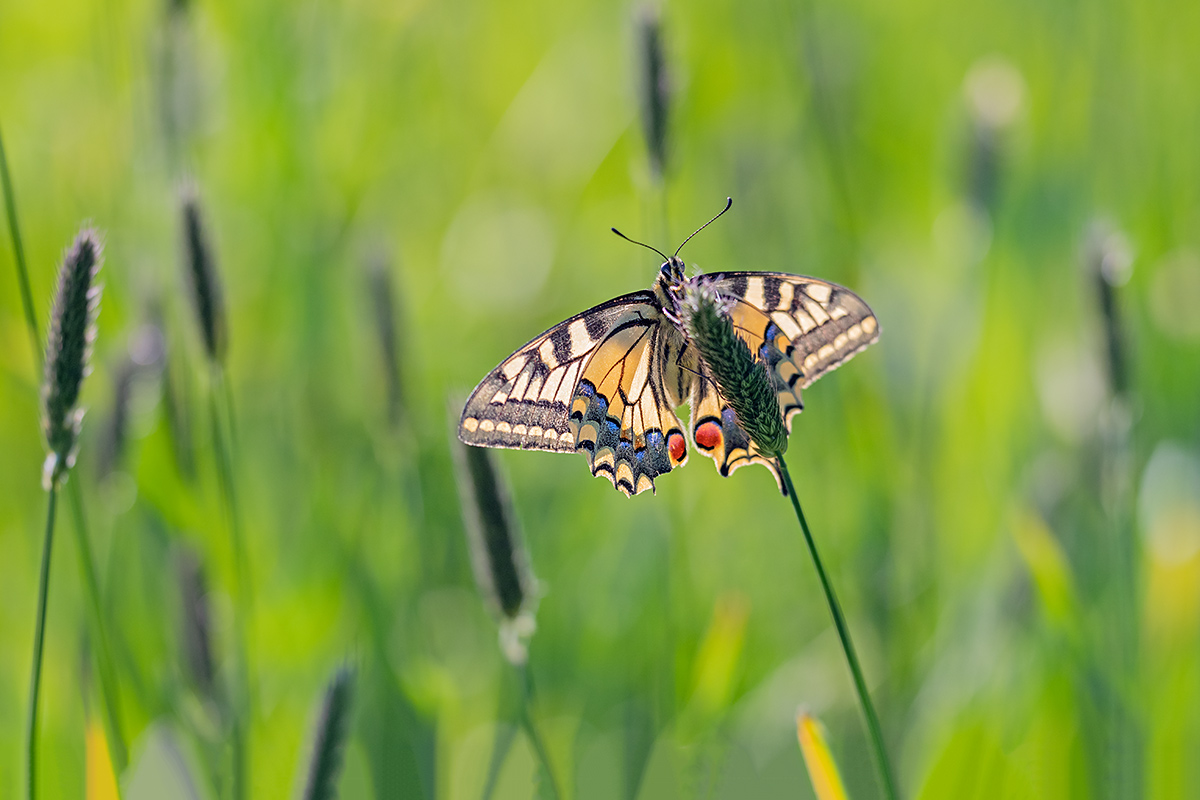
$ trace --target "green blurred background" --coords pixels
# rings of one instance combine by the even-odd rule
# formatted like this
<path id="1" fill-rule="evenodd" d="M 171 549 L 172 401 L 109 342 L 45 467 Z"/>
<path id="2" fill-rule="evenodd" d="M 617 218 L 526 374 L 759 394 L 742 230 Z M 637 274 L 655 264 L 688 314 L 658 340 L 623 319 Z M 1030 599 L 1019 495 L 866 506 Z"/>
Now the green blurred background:
<path id="1" fill-rule="evenodd" d="M 127 2 L 0 5 L 0 116 L 39 318 L 44 328 L 58 257 L 84 219 L 106 235 L 105 291 L 78 470 L 114 653 L 131 762 L 121 781 L 127 798 L 226 796 L 216 701 L 188 676 L 181 588 L 188 559 L 205 573 L 218 685 L 228 684 L 233 637 L 232 566 L 207 417 L 209 376 L 184 281 L 177 187 L 189 176 L 199 190 L 229 311 L 228 382 L 236 420 L 235 472 L 251 570 L 252 797 L 290 797 L 302 781 L 320 692 L 339 664 L 358 663 L 357 701 L 341 786 L 345 797 L 479 798 L 495 734 L 511 729 L 513 677 L 471 576 L 449 449 L 448 397 L 459 397 L 522 341 L 583 308 L 651 284 L 658 259 L 608 234 L 609 225 L 667 249 L 734 197 L 734 209 L 683 253 L 699 270 L 764 269 L 815 275 L 849 285 L 872 304 L 884 327 L 881 342 L 807 392 L 787 458 L 855 636 L 906 797 L 1187 797 L 1200 785 L 1200 215 L 1200 4 L 1168 1 L 675 3 L 661 10 L 669 119 L 665 176 L 652 172 L 638 112 L 645 84 L 638 8 L 605 2 Z M 625 499 L 575 457 L 506 451 L 499 457 L 543 592 L 529 654 L 539 720 L 565 796 L 573 798 L 812 797 L 793 722 L 800 705 L 824 721 L 852 798 L 879 796 L 851 681 L 793 516 L 762 468 L 721 479 L 705 458 L 658 481 L 658 495 Z M 6 226 L 0 261 L 0 796 L 18 796 L 44 497 L 36 380 Z M 78 797 L 85 791 L 85 728 L 98 715 L 72 515 L 62 514 L 56 543 L 42 696 L 43 796 Z M 533 752 L 518 735 L 495 796 L 534 796 Z M 380 345 L 377 299 L 394 300 L 395 360 Z M 162 329 L 167 367 L 128 371 Z M 128 410 L 123 452 L 107 458 L 116 407 Z"/>

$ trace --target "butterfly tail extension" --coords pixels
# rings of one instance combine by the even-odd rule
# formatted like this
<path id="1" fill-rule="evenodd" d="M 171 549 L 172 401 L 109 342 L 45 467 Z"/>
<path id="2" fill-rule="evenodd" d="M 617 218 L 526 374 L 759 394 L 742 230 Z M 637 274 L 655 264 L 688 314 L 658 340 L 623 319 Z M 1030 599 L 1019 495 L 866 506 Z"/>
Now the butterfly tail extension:
<path id="1" fill-rule="evenodd" d="M 719 394 L 711 377 L 704 375 L 697 380 L 694 386 L 692 400 L 692 436 L 698 451 L 713 459 L 720 475 L 727 477 L 743 466 L 750 464 L 761 464 L 771 472 L 781 492 L 786 496 L 786 488 L 775 461 L 762 455 L 740 423 L 734 410 Z M 795 408 L 787 418 L 799 412 L 800 408 Z"/>

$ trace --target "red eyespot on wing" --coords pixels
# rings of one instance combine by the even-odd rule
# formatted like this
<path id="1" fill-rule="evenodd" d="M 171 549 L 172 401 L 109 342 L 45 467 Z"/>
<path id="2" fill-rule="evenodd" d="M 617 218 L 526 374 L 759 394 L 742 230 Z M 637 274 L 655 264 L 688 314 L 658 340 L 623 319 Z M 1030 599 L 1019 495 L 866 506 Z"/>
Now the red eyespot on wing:
<path id="1" fill-rule="evenodd" d="M 696 445 L 706 450 L 711 450 L 715 448 L 720 444 L 722 431 L 720 425 L 714 421 L 709 421 L 700 425 L 695 431 L 694 436 Z"/>
<path id="2" fill-rule="evenodd" d="M 686 451 L 686 442 L 682 434 L 673 431 L 668 438 L 668 444 L 669 454 L 672 462 L 679 462 L 684 458 Z"/>

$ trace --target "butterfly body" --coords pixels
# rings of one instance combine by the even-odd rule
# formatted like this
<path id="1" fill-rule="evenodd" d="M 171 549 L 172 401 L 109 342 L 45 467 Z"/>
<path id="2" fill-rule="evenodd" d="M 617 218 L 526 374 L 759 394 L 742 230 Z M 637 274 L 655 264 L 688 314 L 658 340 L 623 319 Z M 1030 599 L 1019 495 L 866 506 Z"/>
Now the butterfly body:
<path id="1" fill-rule="evenodd" d="M 686 279 L 683 260 L 672 256 L 663 263 L 652 289 L 616 298 L 558 324 L 521 347 L 485 377 L 467 401 L 459 424 L 459 438 L 471 445 L 584 453 L 593 475 L 605 475 L 617 489 L 630 496 L 654 487 L 654 478 L 686 463 L 688 441 L 675 410 L 687 402 L 691 408 L 691 440 L 701 452 L 713 458 L 722 475 L 728 475 L 744 464 L 762 463 L 780 480 L 775 464 L 760 454 L 716 385 L 679 321 L 678 310 L 688 280 L 710 281 L 727 302 L 735 329 L 768 368 L 789 432 L 792 418 L 801 411 L 800 390 L 878 339 L 878 324 L 868 306 L 848 289 L 815 278 L 767 272 L 726 272 Z"/>

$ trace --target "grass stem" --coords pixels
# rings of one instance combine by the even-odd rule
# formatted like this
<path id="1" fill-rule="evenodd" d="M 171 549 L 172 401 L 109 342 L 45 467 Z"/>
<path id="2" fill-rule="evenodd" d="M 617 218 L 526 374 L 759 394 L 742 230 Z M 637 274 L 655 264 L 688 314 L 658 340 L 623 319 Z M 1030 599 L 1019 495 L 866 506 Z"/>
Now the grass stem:
<path id="1" fill-rule="evenodd" d="M 71 507 L 76 535 L 76 542 L 96 647 L 97 669 L 105 712 L 104 720 L 108 742 L 108 750 L 114 772 L 118 777 L 122 774 L 128 762 L 127 748 L 120 724 L 118 688 L 113 667 L 112 654 L 106 630 L 99 586 L 88 531 L 79 481 L 67 483 L 68 497 Z"/>
<path id="2" fill-rule="evenodd" d="M 251 706 L 246 619 L 250 606 L 241 521 L 233 473 L 232 454 L 218 404 L 219 385 L 225 382 L 220 366 L 214 364 L 208 394 L 214 452 L 220 490 L 228 517 L 235 593 L 234 638 L 237 689 L 230 713 L 231 773 L 231 788 L 233 800 L 242 800 L 246 795 L 247 774 L 249 770 L 248 736 L 244 726 Z M 227 394 L 228 410 L 232 418 L 232 397 Z"/>
<path id="3" fill-rule="evenodd" d="M 536 757 L 540 764 L 543 777 L 548 782 L 549 796 L 555 800 L 561 797 L 550 763 L 548 753 L 534 721 L 531 710 L 534 691 L 532 677 L 526 664 L 516 667 L 521 684 L 520 691 L 520 723 L 529 739 Z"/>
<path id="4" fill-rule="evenodd" d="M 5 199 L 6 213 L 20 288 L 24 314 L 34 355 L 34 362 L 38 367 L 39 375 L 41 370 L 42 354 L 39 331 L 28 272 L 17 217 L 15 196 L 2 139 L 0 135 L 0 181 Z"/>
<path id="5" fill-rule="evenodd" d="M 891 766 L 887 754 L 879 721 L 869 695 L 860 664 L 841 608 L 819 555 L 785 462 L 780 456 L 776 461 L 801 528 L 809 551 L 815 566 L 849 666 L 871 739 L 880 781 L 886 798 L 894 800 L 898 797 Z"/>
<path id="6" fill-rule="evenodd" d="M 31 684 L 27 726 L 27 800 L 36 800 L 37 726 L 37 714 L 40 685 L 49 579 L 57 500 L 57 487 L 52 487 L 49 491 L 46 526 L 45 530 L 41 563 L 31 678 Z"/>

